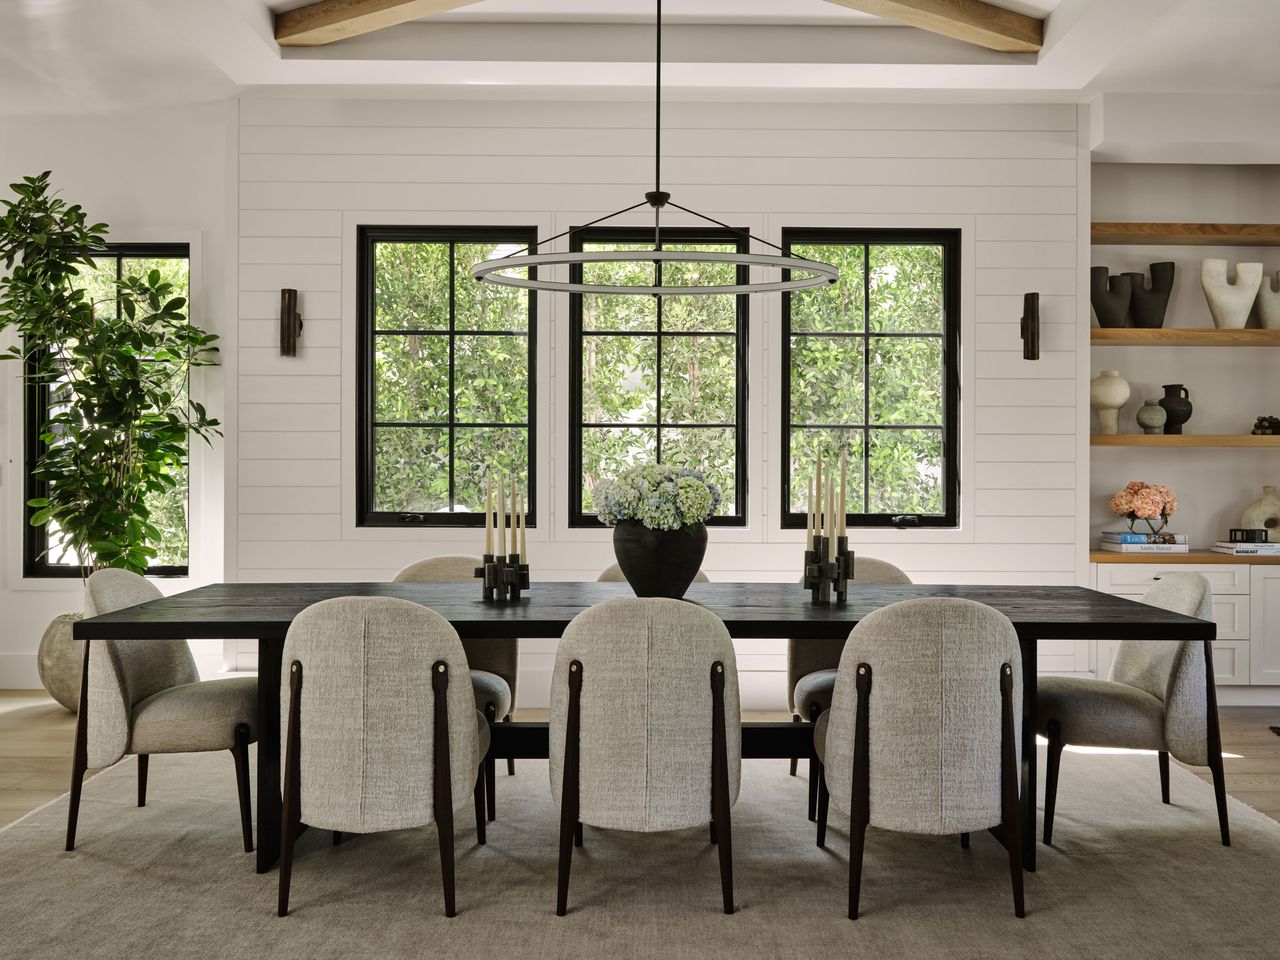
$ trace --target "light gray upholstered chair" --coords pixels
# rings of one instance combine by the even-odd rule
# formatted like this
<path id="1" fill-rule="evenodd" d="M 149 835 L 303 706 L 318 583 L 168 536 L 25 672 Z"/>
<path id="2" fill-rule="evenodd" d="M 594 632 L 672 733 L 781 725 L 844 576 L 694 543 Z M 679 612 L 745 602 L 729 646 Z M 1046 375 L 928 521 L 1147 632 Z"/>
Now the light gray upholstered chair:
<path id="1" fill-rule="evenodd" d="M 462 643 L 468 660 L 477 709 L 484 713 L 491 723 L 499 719 L 510 721 L 516 700 L 519 640 L 515 638 L 463 638 Z M 481 558 L 463 555 L 448 555 L 422 559 L 403 568 L 394 577 L 395 582 L 468 582 L 474 580 L 474 569 L 482 564 Z M 489 821 L 496 818 L 496 787 L 495 764 L 493 758 L 487 758 L 485 775 Z M 507 761 L 508 775 L 514 775 L 514 758 Z"/>
<path id="2" fill-rule="evenodd" d="M 553 677 L 550 716 L 550 778 L 552 794 L 561 809 L 557 915 L 565 915 L 573 845 L 581 845 L 581 824 L 647 833 L 682 829 L 710 822 L 712 843 L 718 843 L 724 913 L 733 913 L 731 825 L 730 808 L 737 798 L 740 783 L 741 735 L 738 682 L 733 644 L 722 620 L 696 605 L 664 598 L 618 598 L 595 606 L 573 618 L 559 643 Z"/>
<path id="3" fill-rule="evenodd" d="M 626 579 L 618 564 L 614 563 L 601 572 L 597 579 L 597 582 L 625 582 Z M 694 582 L 709 582 L 707 575 L 700 569 L 694 577 Z"/>
<path id="4" fill-rule="evenodd" d="M 473 794 L 478 843 L 485 843 L 482 787 L 477 776 L 490 741 L 487 720 L 475 708 L 465 652 L 454 628 L 436 612 L 410 601 L 385 597 L 338 597 L 310 605 L 293 620 L 284 644 L 281 702 L 284 757 L 281 862 L 278 915 L 287 916 L 294 847 L 300 823 L 341 834 L 387 831 L 437 824 L 446 917 L 455 916 L 453 815 Z"/>
<path id="5" fill-rule="evenodd" d="M 66 850 L 74 849 L 82 782 L 86 768 L 108 767 L 128 754 L 138 757 L 138 807 L 145 806 L 150 755 L 228 750 L 233 754 L 238 790 L 244 851 L 253 851 L 248 758 L 248 745 L 257 739 L 257 679 L 250 677 L 201 681 L 186 640 L 97 640 L 89 642 L 87 709 L 85 716 L 86 749 L 82 755 L 78 749 L 73 767 Z M 85 582 L 84 615 L 90 618 L 141 604 L 163 596 L 155 585 L 137 574 L 117 568 L 95 571 Z"/>
<path id="6" fill-rule="evenodd" d="M 836 672 L 845 640 L 800 640 L 790 639 L 787 648 L 787 678 L 788 704 L 795 722 L 807 721 L 813 724 L 819 715 L 830 707 L 835 685 Z M 912 584 L 910 577 L 894 564 L 874 558 L 857 555 L 855 559 L 853 584 Z M 808 788 L 808 818 L 815 821 L 819 779 L 816 758 L 811 757 L 809 763 Z M 794 776 L 797 771 L 797 759 L 792 757 L 790 773 Z"/>
<path id="7" fill-rule="evenodd" d="M 968 847 L 969 833 L 997 826 L 1008 851 L 1016 917 L 1024 916 L 1023 885 L 1018 796 L 1021 686 L 1020 652 L 1015 628 L 1003 614 L 986 605 L 958 598 L 929 598 L 900 602 L 878 609 L 860 621 L 849 636 L 840 659 L 832 705 L 815 723 L 815 745 L 824 765 L 818 816 L 817 843 L 823 847 L 829 804 L 850 815 L 849 918 L 857 919 L 866 827 L 938 835 L 960 833 L 962 846 Z"/>
<path id="8" fill-rule="evenodd" d="M 1122 641 L 1107 680 L 1063 677 L 1041 677 L 1037 689 L 1037 730 L 1048 738 L 1043 843 L 1051 844 L 1061 754 L 1065 745 L 1157 750 L 1162 802 L 1169 804 L 1169 754 L 1186 763 L 1210 766 L 1213 775 L 1222 844 L 1231 846 L 1216 702 L 1209 701 L 1211 644 L 1204 641 Z M 1165 574 L 1145 595 L 1142 602 L 1200 619 L 1212 620 L 1211 586 L 1203 575 L 1192 573 Z"/>

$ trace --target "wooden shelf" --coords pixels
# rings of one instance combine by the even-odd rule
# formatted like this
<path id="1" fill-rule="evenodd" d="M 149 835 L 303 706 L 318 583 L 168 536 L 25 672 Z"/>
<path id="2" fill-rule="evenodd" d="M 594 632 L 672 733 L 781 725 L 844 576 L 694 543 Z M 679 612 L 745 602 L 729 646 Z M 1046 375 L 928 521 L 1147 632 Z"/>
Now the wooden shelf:
<path id="1" fill-rule="evenodd" d="M 1234 435 L 1204 435 L 1190 434 L 1178 435 L 1156 434 L 1090 434 L 1090 445 L 1095 446 L 1165 447 L 1224 447 L 1247 448 L 1280 448 L 1280 435 L 1256 435 L 1250 434 Z"/>
<path id="2" fill-rule="evenodd" d="M 1280 564 L 1280 557 L 1240 557 L 1217 553 L 1209 550 L 1193 550 L 1187 553 L 1156 554 L 1146 553 L 1122 553 L 1093 549 L 1090 553 L 1090 562 L 1103 563 L 1189 564 L 1203 565 L 1212 564 L 1258 564 L 1265 565 Z"/>
<path id="3" fill-rule="evenodd" d="M 1091 328 L 1091 342 L 1096 345 L 1153 345 L 1176 346 L 1252 347 L 1280 347 L 1280 329 L 1156 328 Z"/>
<path id="4" fill-rule="evenodd" d="M 1206 223 L 1132 222 L 1102 222 L 1094 221 L 1091 228 L 1092 244 L 1129 245 L 1159 244 L 1176 245 L 1269 246 L 1280 246 L 1280 224 Z"/>

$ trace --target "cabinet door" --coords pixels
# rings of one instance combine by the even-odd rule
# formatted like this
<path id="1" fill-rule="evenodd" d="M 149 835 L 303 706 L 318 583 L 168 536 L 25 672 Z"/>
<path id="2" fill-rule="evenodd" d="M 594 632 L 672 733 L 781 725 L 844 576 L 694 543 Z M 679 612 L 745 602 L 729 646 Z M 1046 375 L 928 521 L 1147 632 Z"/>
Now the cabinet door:
<path id="1" fill-rule="evenodd" d="M 1251 597 L 1247 595 L 1212 595 L 1213 619 L 1217 626 L 1217 640 L 1250 640 L 1252 626 L 1251 619 Z M 1126 599 L 1141 602 L 1141 595 L 1122 595 Z"/>
<path id="2" fill-rule="evenodd" d="M 1042 640 L 1037 643 L 1037 669 L 1039 673 L 1065 674 L 1090 673 L 1090 640 Z"/>
<path id="3" fill-rule="evenodd" d="M 1103 592 L 1122 595 L 1143 594 L 1153 585 L 1155 578 L 1178 572 L 1190 572 L 1202 574 L 1208 579 L 1213 594 L 1249 594 L 1251 589 L 1249 564 L 1211 564 L 1203 566 L 1184 564 L 1164 564 L 1154 563 L 1097 563 L 1097 589 Z"/>
<path id="4" fill-rule="evenodd" d="M 1214 645 L 1214 672 L 1216 685 L 1250 685 L 1250 640 L 1215 640 Z M 1107 680 L 1119 646 L 1120 640 L 1098 640 L 1097 645 L 1097 678 Z"/>
<path id="5" fill-rule="evenodd" d="M 1250 670 L 1253 684 L 1280 685 L 1280 566 L 1259 564 L 1252 567 L 1252 590 L 1250 644 Z"/>

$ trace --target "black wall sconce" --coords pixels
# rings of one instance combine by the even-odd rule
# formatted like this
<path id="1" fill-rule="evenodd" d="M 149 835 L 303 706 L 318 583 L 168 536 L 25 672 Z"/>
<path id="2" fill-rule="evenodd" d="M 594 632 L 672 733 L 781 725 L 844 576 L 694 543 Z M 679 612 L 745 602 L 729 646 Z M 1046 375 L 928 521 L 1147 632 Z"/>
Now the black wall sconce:
<path id="1" fill-rule="evenodd" d="M 1024 294 L 1024 306 L 1021 321 L 1020 335 L 1023 341 L 1023 359 L 1028 360 L 1038 360 L 1040 356 L 1040 333 L 1039 294 L 1034 292 Z"/>
<path id="2" fill-rule="evenodd" d="M 280 326 L 280 352 L 282 356 L 296 357 L 298 341 L 303 328 L 303 320 L 298 310 L 296 289 L 282 288 L 281 293 Z"/>

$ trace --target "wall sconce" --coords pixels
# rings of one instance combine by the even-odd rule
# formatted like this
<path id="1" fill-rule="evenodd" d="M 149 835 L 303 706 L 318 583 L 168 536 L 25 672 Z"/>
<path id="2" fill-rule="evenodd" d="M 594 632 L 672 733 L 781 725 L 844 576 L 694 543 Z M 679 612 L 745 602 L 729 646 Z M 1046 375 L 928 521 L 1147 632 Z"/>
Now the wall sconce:
<path id="1" fill-rule="evenodd" d="M 295 357 L 297 353 L 297 344 L 303 328 L 303 321 L 297 307 L 297 289 L 281 288 L 280 326 L 280 352 L 282 356 Z"/>
<path id="2" fill-rule="evenodd" d="M 1023 341 L 1023 359 L 1028 360 L 1038 360 L 1040 356 L 1040 333 L 1039 294 L 1034 292 L 1024 294 L 1024 306 L 1021 320 L 1020 335 Z"/>

